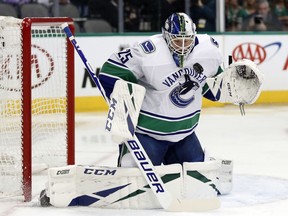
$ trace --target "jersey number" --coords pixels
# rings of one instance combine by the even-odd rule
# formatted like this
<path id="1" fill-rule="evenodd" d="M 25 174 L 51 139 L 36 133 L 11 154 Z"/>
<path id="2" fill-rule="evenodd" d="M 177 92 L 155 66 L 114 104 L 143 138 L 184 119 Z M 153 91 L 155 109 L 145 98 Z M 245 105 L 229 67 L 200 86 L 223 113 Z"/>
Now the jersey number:
<path id="1" fill-rule="evenodd" d="M 129 49 L 127 49 L 118 53 L 118 56 L 122 63 L 125 64 L 129 59 L 133 57 L 131 53 L 131 50 Z"/>

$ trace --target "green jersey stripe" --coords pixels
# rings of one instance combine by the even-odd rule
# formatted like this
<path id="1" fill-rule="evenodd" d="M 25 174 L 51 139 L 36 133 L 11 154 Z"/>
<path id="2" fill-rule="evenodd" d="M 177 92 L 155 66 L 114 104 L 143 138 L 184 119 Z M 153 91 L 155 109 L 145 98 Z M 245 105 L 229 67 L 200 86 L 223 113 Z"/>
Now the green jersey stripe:
<path id="1" fill-rule="evenodd" d="M 154 118 L 150 116 L 140 113 L 138 121 L 138 126 L 147 129 L 151 131 L 165 133 L 169 133 L 178 131 L 185 130 L 192 128 L 198 123 L 200 115 L 200 113 L 196 113 L 196 114 L 187 119 L 175 121 L 175 120 L 172 121 L 160 119 L 158 118 Z"/>
<path id="2" fill-rule="evenodd" d="M 121 79 L 135 83 L 137 83 L 137 80 L 134 74 L 129 70 L 115 65 L 108 62 L 105 62 L 101 69 L 101 73 L 104 73 L 121 78 Z"/>

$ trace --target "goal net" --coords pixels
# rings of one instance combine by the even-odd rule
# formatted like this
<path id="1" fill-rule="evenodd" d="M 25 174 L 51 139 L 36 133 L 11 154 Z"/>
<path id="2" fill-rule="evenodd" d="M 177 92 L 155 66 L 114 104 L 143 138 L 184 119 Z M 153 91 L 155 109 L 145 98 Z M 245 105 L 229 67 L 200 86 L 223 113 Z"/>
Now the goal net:
<path id="1" fill-rule="evenodd" d="M 32 167 L 49 167 L 62 166 L 68 164 L 74 164 L 74 52 L 73 48 L 62 31 L 61 24 L 67 22 L 73 31 L 73 21 L 68 18 L 30 18 L 20 19 L 0 16 L 0 199 L 4 197 L 21 196 L 27 201 L 31 200 L 32 187 Z"/>

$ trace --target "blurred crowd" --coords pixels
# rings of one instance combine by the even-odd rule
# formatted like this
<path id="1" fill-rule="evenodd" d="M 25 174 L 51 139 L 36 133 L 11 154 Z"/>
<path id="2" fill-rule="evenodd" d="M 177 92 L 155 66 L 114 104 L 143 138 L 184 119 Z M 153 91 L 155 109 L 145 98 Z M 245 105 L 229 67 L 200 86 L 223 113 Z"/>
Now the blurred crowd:
<path id="1" fill-rule="evenodd" d="M 288 0 L 225 0 L 225 31 L 288 31 Z M 185 0 L 124 0 L 124 9 L 123 13 L 124 17 L 124 32 L 159 32 L 164 22 L 169 15 L 174 12 L 187 12 L 186 7 Z M 71 4 L 77 7 L 80 17 L 87 19 L 105 19 L 111 26 L 113 31 L 117 32 L 118 24 L 118 0 L 59 0 L 59 4 Z M 216 0 L 190 0 L 188 5 L 190 15 L 197 27 L 197 32 L 216 32 Z M 2 2 L 11 4 L 15 7 L 32 2 L 42 4 L 49 8 L 53 7 L 54 0 L 2 0 Z"/>
<path id="2" fill-rule="evenodd" d="M 225 12 L 226 22 L 226 31 L 288 31 L 288 0 L 230 0 L 226 0 L 226 8 Z"/>

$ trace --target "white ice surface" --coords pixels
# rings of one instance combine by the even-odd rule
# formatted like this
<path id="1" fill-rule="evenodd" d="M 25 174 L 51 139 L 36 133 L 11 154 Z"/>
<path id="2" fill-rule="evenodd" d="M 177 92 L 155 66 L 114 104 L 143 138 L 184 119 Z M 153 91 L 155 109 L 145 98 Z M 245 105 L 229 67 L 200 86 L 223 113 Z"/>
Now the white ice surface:
<path id="1" fill-rule="evenodd" d="M 234 161 L 234 185 L 232 193 L 221 197 L 222 205 L 220 209 L 211 212 L 193 213 L 182 212 L 178 213 L 166 212 L 162 210 L 123 210 L 101 209 L 82 207 L 57 208 L 51 207 L 47 208 L 39 207 L 38 199 L 39 193 L 45 186 L 46 177 L 43 173 L 33 176 L 33 198 L 31 202 L 25 203 L 12 199 L 0 200 L 0 216 L 88 216 L 92 215 L 111 216 L 147 216 L 164 216 L 176 215 L 184 216 L 188 215 L 215 216 L 288 216 L 288 211 L 288 105 L 271 105 L 261 106 L 255 105 L 246 107 L 246 116 L 241 116 L 237 106 L 227 106 L 219 108 L 207 108 L 203 110 L 197 132 L 203 147 L 209 150 L 210 155 Z M 117 157 L 117 146 L 107 134 L 103 131 L 105 119 L 105 114 L 93 113 L 82 113 L 76 115 L 76 164 L 115 166 Z"/>

